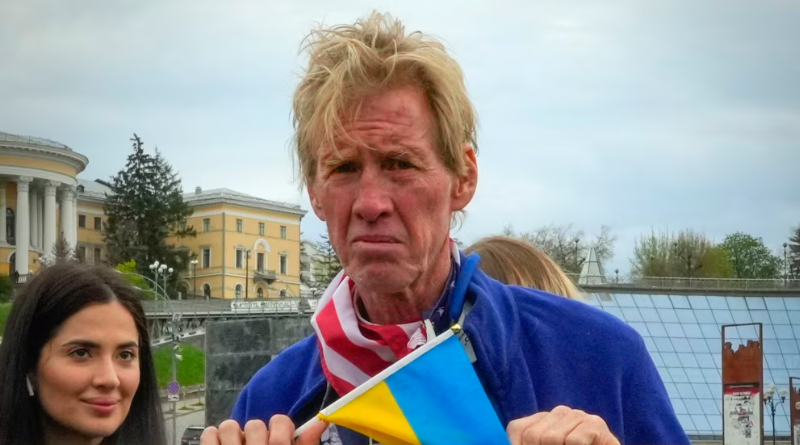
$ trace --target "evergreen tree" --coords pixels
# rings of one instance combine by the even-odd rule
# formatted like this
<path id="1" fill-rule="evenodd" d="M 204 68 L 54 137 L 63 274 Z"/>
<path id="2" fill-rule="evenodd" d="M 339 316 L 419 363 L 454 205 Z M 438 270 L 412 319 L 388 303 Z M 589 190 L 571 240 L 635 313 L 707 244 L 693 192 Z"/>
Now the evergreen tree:
<path id="1" fill-rule="evenodd" d="M 74 261 L 76 257 L 75 252 L 73 248 L 69 243 L 66 238 L 63 232 L 61 232 L 52 249 L 52 255 L 56 262 L 67 261 Z"/>
<path id="2" fill-rule="evenodd" d="M 328 233 L 320 234 L 320 241 L 318 244 L 318 249 L 320 272 L 314 276 L 317 282 L 317 287 L 324 290 L 342 269 L 339 258 L 330 241 Z"/>
<path id="3" fill-rule="evenodd" d="M 187 218 L 191 216 L 192 210 L 183 200 L 181 181 L 165 158 L 157 150 L 155 157 L 144 152 L 142 140 L 135 133 L 132 140 L 133 153 L 128 156 L 125 167 L 110 179 L 111 194 L 106 196 L 105 209 L 107 220 L 104 226 L 104 238 L 108 251 L 108 259 L 111 264 L 119 264 L 134 260 L 140 274 L 150 274 L 148 266 L 156 261 L 169 264 L 176 272 L 172 276 L 173 285 L 179 272 L 185 270 L 188 265 L 188 251 L 175 249 L 174 245 L 167 243 L 170 237 L 184 238 L 197 236 L 195 230 L 186 224 Z"/>
<path id="4" fill-rule="evenodd" d="M 796 279 L 800 279 L 800 224 L 793 231 L 789 240 L 787 260 L 788 263 L 787 268 L 787 274 L 789 278 Z"/>

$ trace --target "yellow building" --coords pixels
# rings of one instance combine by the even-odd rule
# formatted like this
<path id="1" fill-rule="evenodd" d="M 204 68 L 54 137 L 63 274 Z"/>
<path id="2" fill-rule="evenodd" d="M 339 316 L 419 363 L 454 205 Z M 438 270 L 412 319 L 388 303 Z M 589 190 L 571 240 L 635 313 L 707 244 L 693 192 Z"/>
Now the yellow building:
<path id="1" fill-rule="evenodd" d="M 63 144 L 49 140 L 0 132 L 0 275 L 16 275 L 19 282 L 25 282 L 29 273 L 38 270 L 40 258 L 51 253 L 58 236 L 63 233 L 66 240 L 73 246 L 77 242 L 76 215 L 76 195 L 77 175 L 87 167 L 88 159 Z"/>

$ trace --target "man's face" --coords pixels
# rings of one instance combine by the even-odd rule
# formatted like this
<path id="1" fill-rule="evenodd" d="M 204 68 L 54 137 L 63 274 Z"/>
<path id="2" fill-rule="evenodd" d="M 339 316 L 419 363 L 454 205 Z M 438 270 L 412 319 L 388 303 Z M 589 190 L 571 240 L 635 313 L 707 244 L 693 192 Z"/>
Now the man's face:
<path id="1" fill-rule="evenodd" d="M 432 112 L 422 91 L 413 87 L 398 87 L 367 97 L 363 103 L 357 117 L 343 125 L 347 136 L 337 142 L 338 152 L 324 144 L 317 151 L 317 174 L 309 188 L 312 205 L 318 217 L 327 222 L 330 239 L 348 274 L 360 287 L 386 293 L 403 292 L 425 277 L 442 255 L 449 255 L 448 239 L 452 212 L 465 208 L 474 194 L 477 178 L 477 170 L 473 151 L 468 146 L 468 173 L 462 177 L 455 177 L 445 168 L 436 144 L 436 134 Z"/>

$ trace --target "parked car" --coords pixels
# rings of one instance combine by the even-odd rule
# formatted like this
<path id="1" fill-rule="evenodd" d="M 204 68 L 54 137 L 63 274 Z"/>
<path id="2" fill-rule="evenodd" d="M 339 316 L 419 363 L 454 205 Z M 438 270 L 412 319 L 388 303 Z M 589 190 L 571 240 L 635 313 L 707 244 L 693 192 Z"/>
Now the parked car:
<path id="1" fill-rule="evenodd" d="M 200 439 L 205 427 L 201 426 L 189 426 L 184 432 L 181 439 L 181 445 L 200 445 L 201 443 Z"/>

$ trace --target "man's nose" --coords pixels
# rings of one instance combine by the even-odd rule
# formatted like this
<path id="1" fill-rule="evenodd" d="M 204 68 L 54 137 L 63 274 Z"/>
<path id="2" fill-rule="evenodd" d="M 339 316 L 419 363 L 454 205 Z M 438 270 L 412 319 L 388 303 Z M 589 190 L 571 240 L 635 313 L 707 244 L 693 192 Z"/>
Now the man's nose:
<path id="1" fill-rule="evenodd" d="M 390 181 L 386 177 L 382 169 L 376 166 L 371 166 L 364 169 L 361 174 L 355 191 L 356 197 L 353 207 L 354 214 L 359 218 L 369 222 L 374 222 L 382 217 L 391 213 L 393 205 Z"/>

